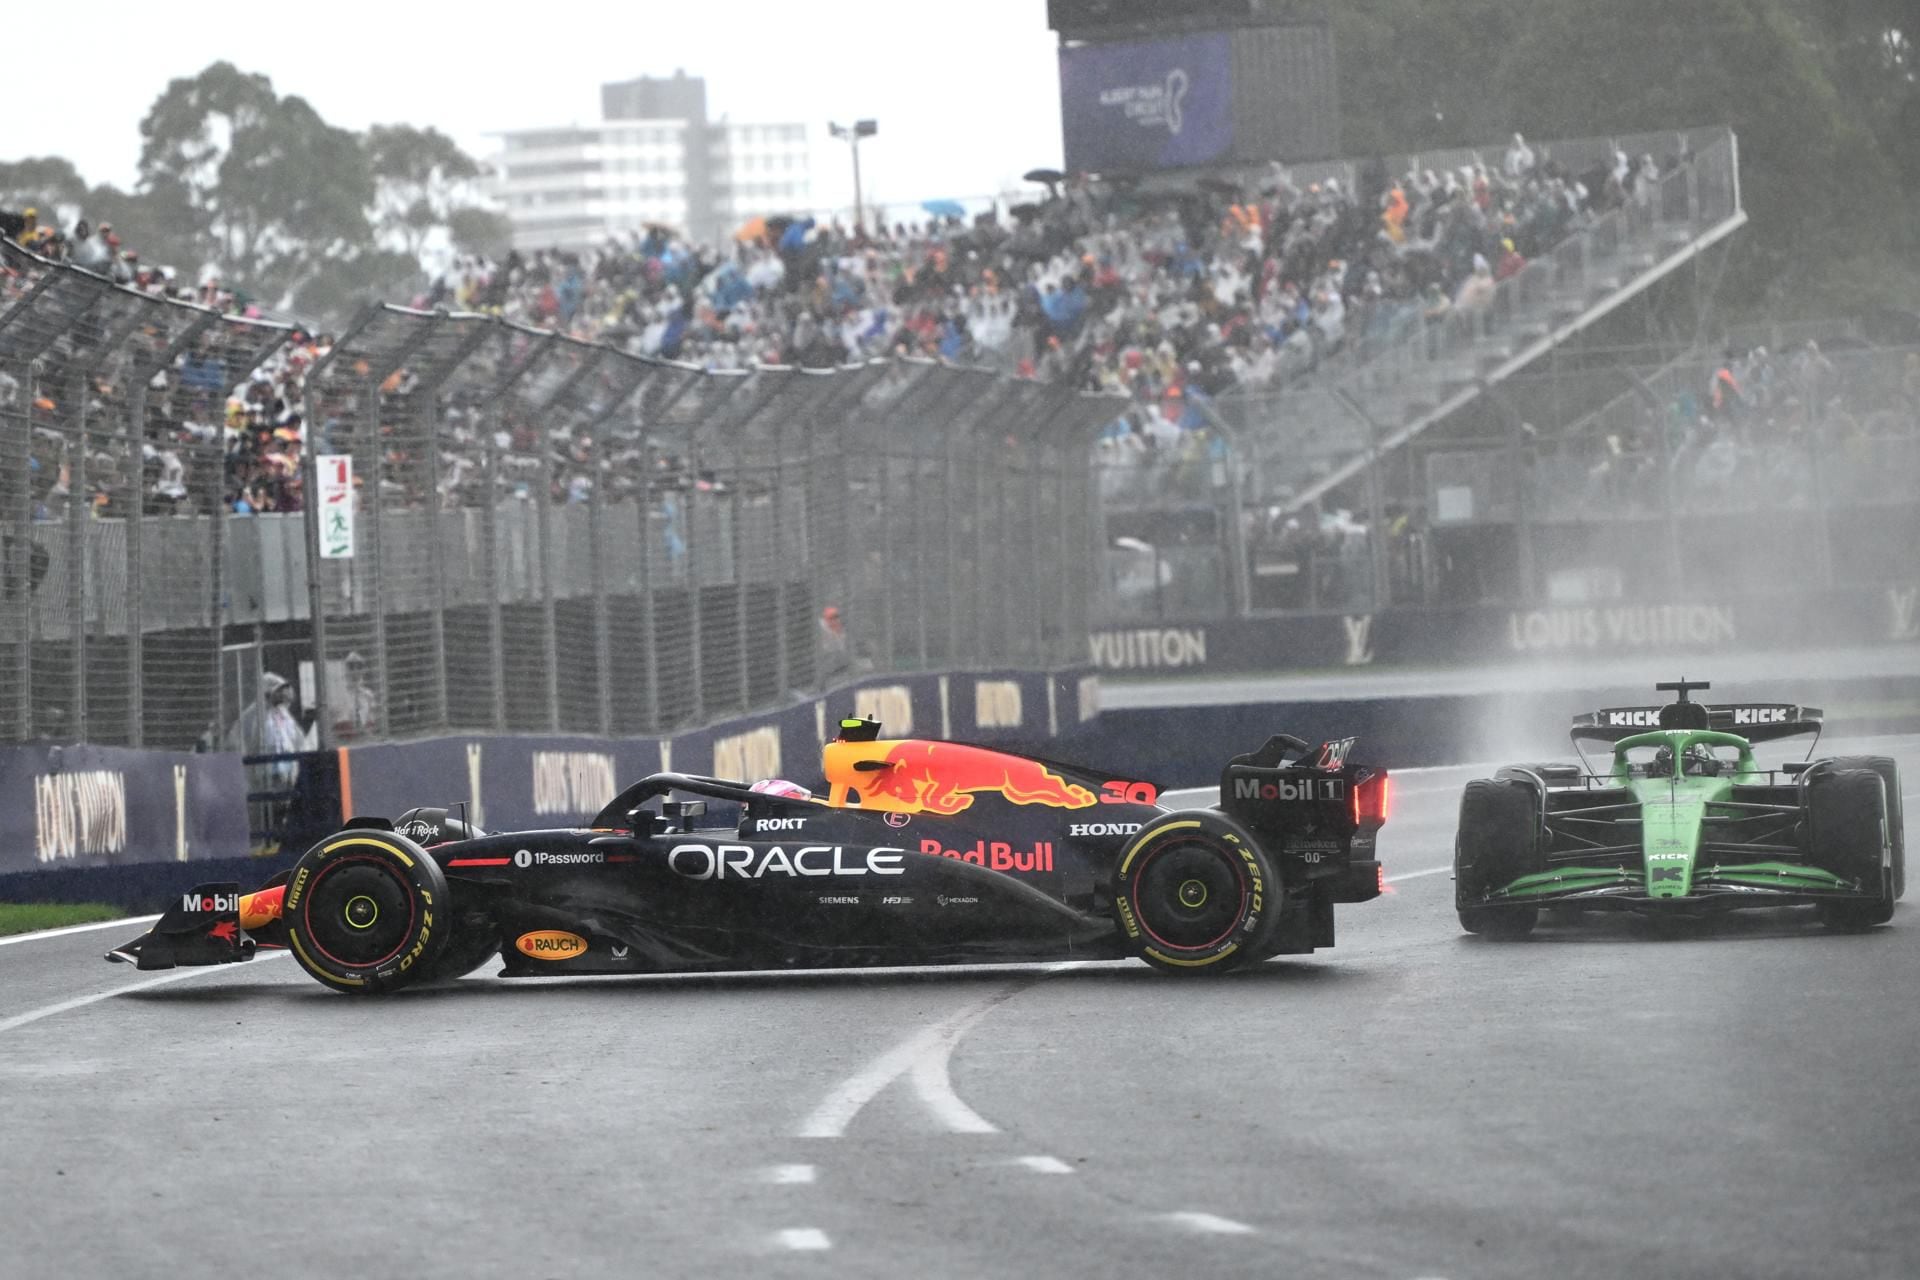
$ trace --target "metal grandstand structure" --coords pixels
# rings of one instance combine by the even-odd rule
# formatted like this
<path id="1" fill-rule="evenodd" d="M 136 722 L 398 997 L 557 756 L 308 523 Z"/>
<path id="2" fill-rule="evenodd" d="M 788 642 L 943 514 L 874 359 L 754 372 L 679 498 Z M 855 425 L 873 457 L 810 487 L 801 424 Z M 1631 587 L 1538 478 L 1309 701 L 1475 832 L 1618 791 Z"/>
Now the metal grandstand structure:
<path id="1" fill-rule="evenodd" d="M 1092 436 L 1121 410 L 1119 401 L 924 361 L 889 361 L 824 371 L 772 368 L 716 374 L 481 316 L 373 306 L 330 342 L 316 346 L 289 326 L 148 296 L 6 247 L 0 339 L 0 742 L 44 739 L 155 747 L 240 746 L 233 733 L 265 670 L 301 672 L 320 740 L 410 738 L 448 730 L 656 734 L 774 705 L 849 678 L 944 666 L 1046 669 L 1084 661 L 1097 515 L 1085 459 Z M 231 515 L 231 463 L 250 440 L 225 424 L 229 396 L 261 370 L 290 386 L 275 361 L 295 344 L 319 357 L 299 381 L 304 493 L 317 493 L 316 458 L 352 458 L 357 524 L 352 558 L 319 558 L 314 512 Z"/>

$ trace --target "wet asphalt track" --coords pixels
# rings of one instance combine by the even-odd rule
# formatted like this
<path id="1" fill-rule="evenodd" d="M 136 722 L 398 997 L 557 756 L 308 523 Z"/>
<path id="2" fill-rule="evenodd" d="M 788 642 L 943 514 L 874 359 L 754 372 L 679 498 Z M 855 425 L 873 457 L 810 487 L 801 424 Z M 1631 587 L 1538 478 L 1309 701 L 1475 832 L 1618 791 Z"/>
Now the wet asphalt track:
<path id="1" fill-rule="evenodd" d="M 0 946 L 0 1275 L 850 1276 L 1557 1277 L 1906 1277 L 1920 1274 L 1920 1012 L 1920 918 L 1905 904 L 1892 927 L 1857 937 L 1827 935 L 1798 911 L 1754 914 L 1674 940 L 1615 918 L 1499 946 L 1458 933 L 1445 872 L 1462 769 L 1405 774 L 1382 846 L 1395 892 L 1342 912 L 1339 948 L 1216 981 L 1180 982 L 1135 965 L 590 981 L 470 979 L 447 989 L 370 1003 L 328 993 L 279 957 L 229 969 L 144 975 L 97 960 L 119 929 Z M 1920 738 L 1828 746 L 1889 751 L 1920 781 Z"/>

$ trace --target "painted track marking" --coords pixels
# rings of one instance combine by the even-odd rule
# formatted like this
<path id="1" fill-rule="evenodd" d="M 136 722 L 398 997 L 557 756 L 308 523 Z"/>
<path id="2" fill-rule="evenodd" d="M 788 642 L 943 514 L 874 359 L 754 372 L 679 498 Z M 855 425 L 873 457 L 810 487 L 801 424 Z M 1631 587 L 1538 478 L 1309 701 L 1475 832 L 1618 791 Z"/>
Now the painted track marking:
<path id="1" fill-rule="evenodd" d="M 227 970 L 227 964 L 182 969 L 153 978 L 108 991 L 75 998 L 38 1008 L 0 1021 L 0 1034 L 56 1015 L 128 994 L 191 978 Z M 256 955 L 255 960 L 247 963 L 257 963 L 290 953 L 284 952 L 267 952 Z"/>
<path id="2" fill-rule="evenodd" d="M 765 1170 L 763 1175 L 766 1181 L 776 1184 L 788 1185 L 793 1184 L 810 1184 L 816 1181 L 816 1167 L 809 1164 L 784 1164 L 772 1166 Z"/>
<path id="3" fill-rule="evenodd" d="M 1159 1215 L 1161 1219 L 1177 1227 L 1198 1233 L 1236 1235 L 1253 1234 L 1257 1228 L 1230 1219 L 1207 1213 L 1195 1211 L 1179 1211 Z"/>
<path id="4" fill-rule="evenodd" d="M 797 1251 L 817 1251 L 831 1249 L 831 1241 L 823 1231 L 813 1228 L 790 1228 L 780 1230 L 775 1233 L 775 1243 L 781 1247 Z"/>
<path id="5" fill-rule="evenodd" d="M 962 1034 L 992 1009 L 1025 987 L 1024 982 L 967 1005 L 941 1021 L 919 1031 L 881 1055 L 830 1092 L 800 1126 L 799 1136 L 811 1138 L 840 1138 L 860 1111 L 887 1086 L 910 1071 L 922 1099 L 942 1122 L 965 1125 L 959 1132 L 994 1132 L 993 1126 L 964 1105 L 946 1082 L 945 1059 Z M 922 1068 L 923 1059 L 934 1065 Z"/>
<path id="6" fill-rule="evenodd" d="M 1071 1174 L 1076 1171 L 1065 1162 L 1051 1156 L 1040 1155 L 1018 1157 L 1012 1162 L 1037 1173 L 1050 1174 Z"/>
<path id="7" fill-rule="evenodd" d="M 87 932 L 122 927 L 134 927 L 151 924 L 159 919 L 158 915 L 142 916 L 68 926 L 19 934 L 0 938 L 0 946 L 51 939 Z"/>
<path id="8" fill-rule="evenodd" d="M 950 1056 L 957 1042 L 988 1010 L 982 1009 L 977 1015 L 954 1023 L 924 1052 L 917 1055 L 912 1064 L 910 1076 L 912 1084 L 922 1103 L 949 1132 L 983 1134 L 999 1132 L 994 1125 L 969 1107 L 954 1091 L 950 1077 Z"/>
<path id="9" fill-rule="evenodd" d="M 1387 883 L 1391 884 L 1422 877 L 1451 872 L 1453 868 L 1449 865 L 1418 870 L 1387 876 Z"/>

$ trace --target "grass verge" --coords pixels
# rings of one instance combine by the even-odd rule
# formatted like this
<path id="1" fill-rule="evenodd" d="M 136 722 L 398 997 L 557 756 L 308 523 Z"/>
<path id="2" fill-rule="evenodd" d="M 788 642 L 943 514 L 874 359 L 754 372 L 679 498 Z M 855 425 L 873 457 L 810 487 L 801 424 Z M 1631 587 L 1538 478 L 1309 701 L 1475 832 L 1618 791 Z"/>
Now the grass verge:
<path id="1" fill-rule="evenodd" d="M 0 904 L 0 936 L 121 918 L 129 914 L 122 908 L 102 903 L 60 904 L 33 903 L 25 904 Z"/>

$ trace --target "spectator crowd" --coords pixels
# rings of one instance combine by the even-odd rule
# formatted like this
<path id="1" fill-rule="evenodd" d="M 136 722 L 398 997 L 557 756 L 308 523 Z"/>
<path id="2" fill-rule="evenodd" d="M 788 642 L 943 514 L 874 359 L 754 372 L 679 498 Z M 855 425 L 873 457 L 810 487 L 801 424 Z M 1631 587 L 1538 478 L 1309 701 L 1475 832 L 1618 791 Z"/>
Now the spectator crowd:
<path id="1" fill-rule="evenodd" d="M 718 371 L 763 363 L 823 367 L 888 355 L 922 356 L 1130 396 L 1133 407 L 1107 434 L 1109 460 L 1195 448 L 1209 399 L 1232 387 L 1260 390 L 1302 375 L 1342 349 L 1394 338 L 1417 319 L 1488 307 L 1499 282 L 1607 209 L 1650 197 L 1662 169 L 1650 155 L 1571 175 L 1516 136 L 1499 163 L 1389 175 L 1377 164 L 1355 181 L 1300 182 L 1279 165 L 1251 184 L 1208 178 L 1167 189 L 1073 177 L 1049 183 L 1047 198 L 972 217 L 852 227 L 803 217 L 756 220 L 723 246 L 694 244 L 672 227 L 646 226 L 590 252 L 553 250 L 461 259 L 412 303 L 492 315 Z M 140 486 L 148 511 L 219 503 L 238 513 L 299 509 L 305 372 L 329 347 L 325 337 L 300 334 L 261 371 L 238 370 L 218 351 L 187 351 L 150 391 Z M 55 227 L 33 209 L 0 216 L 5 238 L 38 254 L 94 271 L 132 289 L 246 316 L 258 310 L 216 280 L 187 282 L 123 245 L 112 225 Z M 456 402 L 447 414 L 435 491 L 455 501 L 477 495 L 483 431 Z M 592 488 L 577 442 L 529 422 L 493 442 L 517 455 L 550 451 L 556 501 L 579 500 Z M 48 427 L 35 492 L 49 514 L 72 498 L 54 420 L 61 407 L 42 387 L 35 424 Z M 129 505 L 125 460 L 106 457 L 87 469 L 86 501 L 103 510 Z M 219 485 L 197 481 L 187 463 L 216 452 L 224 461 Z M 539 466 L 501 475 L 510 492 L 538 482 Z M 4 296 L 26 287 L 12 265 Z M 405 394 L 404 371 L 386 389 Z"/>
<path id="2" fill-rule="evenodd" d="M 1905 497 L 1915 481 L 1911 444 L 1920 434 L 1920 351 L 1890 352 L 1854 344 L 1831 353 L 1809 337 L 1787 351 L 1729 345 L 1704 377 L 1690 380 L 1694 362 L 1685 360 L 1648 384 L 1661 386 L 1655 398 L 1633 396 L 1631 413 L 1598 416 L 1589 430 L 1576 422 L 1563 439 L 1540 442 L 1534 467 L 1543 503 L 1558 510 L 1657 510 L 1671 474 L 1677 499 L 1692 508 L 1804 507 L 1841 492 L 1858 501 Z"/>

